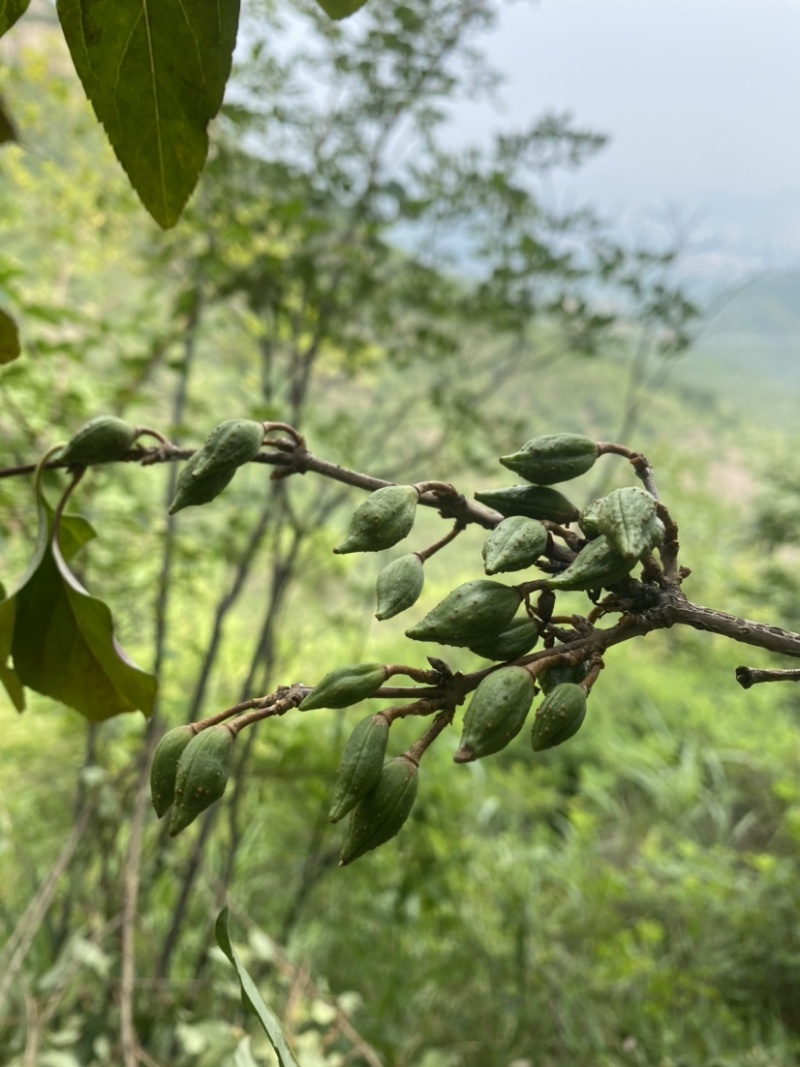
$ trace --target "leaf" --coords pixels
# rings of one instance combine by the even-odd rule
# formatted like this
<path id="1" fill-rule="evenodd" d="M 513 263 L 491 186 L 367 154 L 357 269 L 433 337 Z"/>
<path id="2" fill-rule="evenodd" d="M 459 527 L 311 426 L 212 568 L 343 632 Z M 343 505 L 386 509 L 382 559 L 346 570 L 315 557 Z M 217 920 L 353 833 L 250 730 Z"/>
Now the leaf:
<path id="1" fill-rule="evenodd" d="M 133 664 L 114 638 L 112 614 L 106 604 L 88 594 L 67 567 L 67 562 L 95 532 L 81 516 L 62 516 L 56 539 L 52 512 L 42 493 L 40 470 L 35 481 L 39 528 L 35 553 L 15 592 L 0 603 L 0 662 L 4 662 L 10 648 L 18 682 L 70 706 L 92 722 L 102 721 L 120 713 L 141 709 L 145 715 L 151 714 L 157 685 L 156 679 Z"/>
<path id="2" fill-rule="evenodd" d="M 12 667 L 6 664 L 10 653 L 13 630 L 13 614 L 12 612 L 9 626 L 8 613 L 3 612 L 3 602 L 6 597 L 5 588 L 0 582 L 0 681 L 17 711 L 22 712 L 25 708 L 25 699 L 24 688 Z"/>
<path id="3" fill-rule="evenodd" d="M 25 709 L 25 697 L 24 688 L 13 668 L 6 665 L 0 664 L 0 683 L 5 689 L 12 703 L 18 712 L 22 713 Z"/>
<path id="4" fill-rule="evenodd" d="M 0 98 L 0 144 L 12 142 L 17 142 L 19 138 L 14 124 L 1 95 Z"/>
<path id="5" fill-rule="evenodd" d="M 21 348 L 18 329 L 16 323 L 12 317 L 0 308 L 0 365 L 7 364 L 18 358 L 21 353 Z"/>
<path id="6" fill-rule="evenodd" d="M 0 0 L 0 36 L 6 33 L 22 15 L 26 10 L 29 4 L 30 0 Z"/>
<path id="7" fill-rule="evenodd" d="M 237 956 L 231 943 L 228 925 L 228 907 L 220 912 L 215 925 L 215 934 L 218 945 L 234 967 L 240 982 L 242 1001 L 245 1007 L 250 1009 L 258 1018 L 278 1058 L 280 1067 L 299 1067 L 290 1050 L 280 1022 L 263 1001 L 254 982 Z"/>
<path id="8" fill-rule="evenodd" d="M 344 19 L 359 10 L 366 2 L 366 0 L 317 0 L 320 6 L 332 20 L 338 20 Z"/>
<path id="9" fill-rule="evenodd" d="M 85 90 L 123 168 L 148 211 L 164 229 L 175 225 L 204 165 L 208 146 L 207 125 L 219 110 L 230 71 L 239 17 L 239 0 L 113 0 L 58 0 L 57 10 L 72 58 Z"/>

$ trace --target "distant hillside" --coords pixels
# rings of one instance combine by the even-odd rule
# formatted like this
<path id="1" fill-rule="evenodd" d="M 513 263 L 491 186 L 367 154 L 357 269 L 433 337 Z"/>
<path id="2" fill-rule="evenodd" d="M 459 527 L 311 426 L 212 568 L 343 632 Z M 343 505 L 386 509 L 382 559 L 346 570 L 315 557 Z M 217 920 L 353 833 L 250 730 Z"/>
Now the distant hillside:
<path id="1" fill-rule="evenodd" d="M 785 388 L 800 391 L 800 269 L 758 277 L 738 288 L 724 293 L 710 303 L 708 323 L 698 342 L 698 359 L 708 358 L 730 370 L 773 380 Z"/>

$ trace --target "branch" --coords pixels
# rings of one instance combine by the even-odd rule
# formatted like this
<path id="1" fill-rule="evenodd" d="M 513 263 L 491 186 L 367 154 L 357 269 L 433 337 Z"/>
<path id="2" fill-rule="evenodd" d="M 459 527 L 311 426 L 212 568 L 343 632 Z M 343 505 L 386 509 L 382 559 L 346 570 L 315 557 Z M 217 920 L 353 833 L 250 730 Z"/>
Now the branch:
<path id="1" fill-rule="evenodd" d="M 741 666 L 736 668 L 736 680 L 746 690 L 753 685 L 765 682 L 782 681 L 800 681 L 800 669 L 778 670 L 762 670 Z"/>
<path id="2" fill-rule="evenodd" d="M 777 627 L 759 623 L 732 615 L 728 613 L 694 604 L 679 594 L 673 597 L 668 609 L 674 623 L 688 625 L 696 629 L 714 633 L 739 642 L 800 659 L 800 634 Z"/>

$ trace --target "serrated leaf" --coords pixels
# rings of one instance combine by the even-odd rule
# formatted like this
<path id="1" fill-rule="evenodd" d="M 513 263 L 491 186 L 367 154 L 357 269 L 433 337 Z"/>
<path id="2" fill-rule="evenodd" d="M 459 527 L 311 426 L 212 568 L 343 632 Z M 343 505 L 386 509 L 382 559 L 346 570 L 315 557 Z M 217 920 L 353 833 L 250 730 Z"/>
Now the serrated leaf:
<path id="1" fill-rule="evenodd" d="M 18 329 L 15 320 L 0 308 L 0 365 L 7 364 L 18 358 L 21 353 L 21 348 Z"/>
<path id="2" fill-rule="evenodd" d="M 218 945 L 235 969 L 240 983 L 242 1003 L 257 1016 L 278 1058 L 280 1067 L 299 1067 L 289 1048 L 285 1035 L 279 1021 L 263 1000 L 255 984 L 233 949 L 228 928 L 228 907 L 220 912 L 215 925 L 215 934 Z"/>
<path id="3" fill-rule="evenodd" d="M 176 224 L 203 168 L 208 147 L 207 124 L 219 111 L 230 70 L 239 17 L 239 0 L 113 0 L 58 0 L 57 11 L 72 58 L 85 90 L 119 160 L 147 210 L 164 229 Z"/>
<path id="4" fill-rule="evenodd" d="M 0 0 L 0 36 L 6 33 L 24 13 L 28 7 L 30 0 Z"/>
<path id="5" fill-rule="evenodd" d="M 114 638 L 112 615 L 107 605 L 84 590 L 65 563 L 95 532 L 81 516 L 63 516 L 55 538 L 52 512 L 43 495 L 39 470 L 35 483 L 39 527 L 36 548 L 25 574 L 13 593 L 0 603 L 0 662 L 4 663 L 10 648 L 16 677 L 21 684 L 58 700 L 95 722 L 138 709 L 148 715 L 152 712 L 157 680 L 131 662 Z"/>
<path id="6" fill-rule="evenodd" d="M 332 20 L 340 20 L 346 18 L 360 9 L 366 2 L 366 0 L 317 0 L 318 4 Z"/>

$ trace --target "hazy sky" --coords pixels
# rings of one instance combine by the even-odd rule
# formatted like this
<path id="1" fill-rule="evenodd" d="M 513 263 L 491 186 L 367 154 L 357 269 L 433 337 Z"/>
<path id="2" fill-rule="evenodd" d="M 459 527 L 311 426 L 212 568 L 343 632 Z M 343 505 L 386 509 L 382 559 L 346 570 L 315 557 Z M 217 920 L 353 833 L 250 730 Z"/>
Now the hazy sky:
<path id="1" fill-rule="evenodd" d="M 800 0 L 540 0 L 517 0 L 504 8 L 500 27 L 488 43 L 491 61 L 507 75 L 501 115 L 486 107 L 462 107 L 454 117 L 453 136 L 459 139 L 511 122 L 521 124 L 546 108 L 570 109 L 581 123 L 611 134 L 612 145 L 584 171 L 578 189 L 613 211 L 634 204 L 641 210 L 673 208 L 697 218 L 698 248 L 742 261 L 739 267 L 777 265 L 800 257 Z"/>

